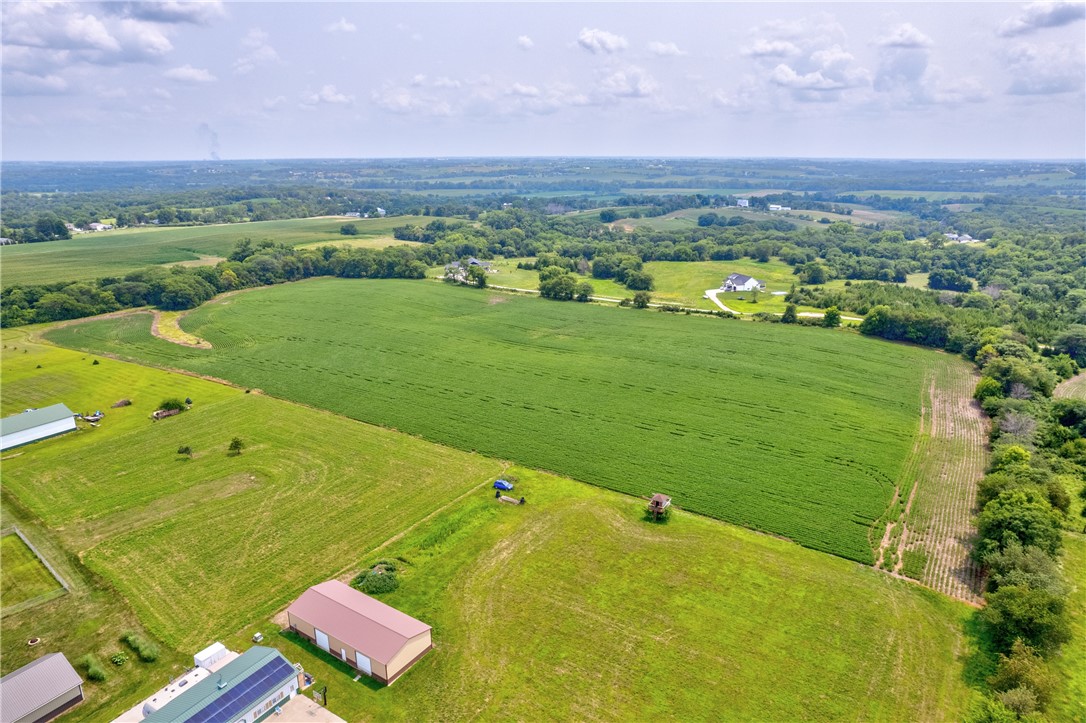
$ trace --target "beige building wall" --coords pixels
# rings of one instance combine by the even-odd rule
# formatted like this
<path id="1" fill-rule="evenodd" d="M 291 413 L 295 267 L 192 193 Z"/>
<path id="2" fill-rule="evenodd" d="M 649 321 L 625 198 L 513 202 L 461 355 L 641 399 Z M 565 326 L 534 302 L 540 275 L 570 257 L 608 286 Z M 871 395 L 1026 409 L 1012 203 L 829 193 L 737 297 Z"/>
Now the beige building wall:
<path id="1" fill-rule="evenodd" d="M 52 718 L 83 700 L 82 687 L 79 686 L 38 708 L 12 723 L 31 723 Z"/>
<path id="2" fill-rule="evenodd" d="M 355 655 L 357 651 L 369 657 L 364 651 L 359 651 L 328 633 L 329 645 L 329 654 L 338 659 L 343 660 L 342 651 L 346 651 L 346 662 L 354 668 L 358 670 Z M 316 638 L 314 626 L 289 613 L 288 614 L 288 623 L 304 636 L 315 642 Z M 371 675 L 387 683 L 389 677 L 386 666 L 378 661 L 371 658 Z"/>
<path id="3" fill-rule="evenodd" d="M 429 630 L 409 640 L 404 646 L 389 662 L 387 667 L 389 674 L 386 679 L 393 679 L 405 671 L 413 661 L 432 647 L 431 631 Z"/>

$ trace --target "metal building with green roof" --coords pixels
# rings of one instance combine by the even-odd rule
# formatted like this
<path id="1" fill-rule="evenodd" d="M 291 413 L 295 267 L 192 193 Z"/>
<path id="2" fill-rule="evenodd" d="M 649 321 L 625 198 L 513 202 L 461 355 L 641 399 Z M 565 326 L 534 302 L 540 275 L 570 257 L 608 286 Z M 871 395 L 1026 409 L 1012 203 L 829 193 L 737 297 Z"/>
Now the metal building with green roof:
<path id="1" fill-rule="evenodd" d="M 298 691 L 300 674 L 279 651 L 269 647 L 255 646 L 247 651 L 159 709 L 151 711 L 144 708 L 144 723 L 254 723 L 272 714 Z"/>
<path id="2" fill-rule="evenodd" d="M 22 413 L 0 419 L 0 450 L 4 450 L 44 439 L 71 431 L 77 430 L 73 413 L 63 402 L 42 408 L 27 410 Z"/>

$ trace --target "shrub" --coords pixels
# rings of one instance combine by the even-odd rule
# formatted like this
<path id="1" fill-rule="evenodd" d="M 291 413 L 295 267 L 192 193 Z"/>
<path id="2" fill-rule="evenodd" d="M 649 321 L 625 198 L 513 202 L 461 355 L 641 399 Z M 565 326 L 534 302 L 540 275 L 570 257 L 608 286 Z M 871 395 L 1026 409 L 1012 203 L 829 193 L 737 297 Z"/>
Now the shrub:
<path id="1" fill-rule="evenodd" d="M 174 410 L 185 411 L 186 406 L 182 399 L 175 398 L 169 398 L 161 402 L 158 408 L 166 411 Z"/>
<path id="2" fill-rule="evenodd" d="M 76 662 L 77 667 L 81 668 L 85 671 L 87 679 L 97 682 L 103 682 L 108 678 L 105 670 L 98 659 L 93 654 L 87 654 L 78 659 Z"/>
<path id="3" fill-rule="evenodd" d="M 636 308 L 647 308 L 651 300 L 651 295 L 646 291 L 638 291 L 634 296 L 632 304 Z"/>
<path id="4" fill-rule="evenodd" d="M 244 443 L 242 439 L 238 437 L 234 437 L 229 444 L 228 451 L 231 456 L 235 456 L 240 455 L 244 447 Z"/>
<path id="5" fill-rule="evenodd" d="M 996 673 L 989 677 L 988 681 L 993 690 L 1000 692 L 1007 692 L 1025 688 L 1033 693 L 1035 706 L 1041 710 L 1046 706 L 1059 683 L 1058 677 L 1048 669 L 1043 659 L 1031 648 L 1019 639 L 1013 643 L 1010 655 L 1000 655 Z M 1008 707 L 1015 708 L 1005 701 Z"/>
<path id="6" fill-rule="evenodd" d="M 185 455 L 192 458 L 193 452 L 192 447 L 187 445 L 183 445 L 178 447 L 177 454 L 180 455 Z"/>
<path id="7" fill-rule="evenodd" d="M 110 661 L 113 665 L 118 666 L 122 666 L 129 660 L 129 656 L 126 654 L 122 652 L 112 655 Z"/>
<path id="8" fill-rule="evenodd" d="M 1049 651 L 1068 641 L 1071 635 L 1063 597 L 1042 589 L 1034 589 L 1020 585 L 1007 585 L 987 595 L 987 606 L 982 612 L 982 616 L 992 626 L 995 640 L 1001 650 L 1012 650 L 1015 641 L 1020 639 L 1035 649 Z"/>
<path id="9" fill-rule="evenodd" d="M 153 662 L 158 659 L 159 651 L 157 645 L 140 635 L 133 632 L 128 632 L 123 636 L 122 640 L 136 653 L 140 660 L 147 662 Z"/>
<path id="10" fill-rule="evenodd" d="M 1013 712 L 1020 718 L 1027 716 L 1037 710 L 1038 706 L 1036 695 L 1031 689 L 1022 687 L 1013 689 L 999 694 L 997 699 L 1008 709 Z"/>
<path id="11" fill-rule="evenodd" d="M 998 398 L 1003 396 L 1003 389 L 1001 384 L 995 380 L 989 377 L 982 377 L 975 388 L 974 395 L 974 400 L 983 401 L 989 398 Z"/>
<path id="12" fill-rule="evenodd" d="M 367 594 L 377 595 L 394 591 L 399 587 L 399 580 L 394 570 L 381 571 L 376 569 L 371 569 L 357 576 L 352 582 L 352 586 Z"/>

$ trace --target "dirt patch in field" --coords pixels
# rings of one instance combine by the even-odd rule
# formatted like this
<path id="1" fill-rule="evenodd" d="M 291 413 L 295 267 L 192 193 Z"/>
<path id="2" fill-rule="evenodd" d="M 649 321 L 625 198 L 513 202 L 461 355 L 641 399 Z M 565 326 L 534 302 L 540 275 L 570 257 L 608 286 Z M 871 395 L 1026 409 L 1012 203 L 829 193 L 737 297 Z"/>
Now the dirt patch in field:
<path id="1" fill-rule="evenodd" d="M 970 557 L 975 535 L 974 521 L 977 484 L 983 475 L 987 457 L 987 420 L 972 398 L 976 375 L 968 367 L 949 361 L 932 369 L 927 378 L 919 436 L 899 482 L 899 488 L 911 488 L 908 501 L 897 518 L 890 521 L 877 554 L 883 565 L 896 576 L 908 574 L 930 588 L 971 604 L 980 604 L 983 581 L 980 568 Z M 913 560 L 912 569 L 906 564 L 906 554 Z M 890 535 L 890 528 L 899 527 L 898 534 Z M 892 567 L 885 564 L 888 559 L 894 560 Z"/>
<path id="2" fill-rule="evenodd" d="M 181 329 L 179 323 L 184 314 L 169 315 L 157 310 L 152 312 L 153 316 L 151 331 L 152 335 L 167 341 L 192 348 L 211 349 L 212 344 Z"/>
<path id="3" fill-rule="evenodd" d="M 492 295 L 488 297 L 487 302 L 488 305 L 494 305 L 504 303 L 508 301 L 507 297 L 500 295 Z"/>
<path id="4" fill-rule="evenodd" d="M 1053 396 L 1057 398 L 1069 398 L 1073 399 L 1086 400 L 1086 371 L 1061 383 L 1054 389 Z"/>

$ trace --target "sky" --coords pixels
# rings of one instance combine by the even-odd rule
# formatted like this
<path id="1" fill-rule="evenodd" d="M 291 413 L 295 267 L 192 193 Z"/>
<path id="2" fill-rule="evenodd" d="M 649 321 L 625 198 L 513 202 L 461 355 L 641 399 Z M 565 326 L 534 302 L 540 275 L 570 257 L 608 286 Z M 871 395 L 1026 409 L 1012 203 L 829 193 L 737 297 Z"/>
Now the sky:
<path id="1" fill-rule="evenodd" d="M 4 1 L 2 7 L 2 153 L 4 160 L 171 160 L 497 156 L 637 156 L 1084 159 L 1086 150 L 1086 2 L 620 3 L 100 2 Z"/>

